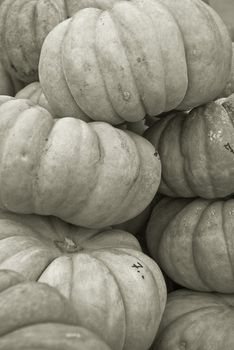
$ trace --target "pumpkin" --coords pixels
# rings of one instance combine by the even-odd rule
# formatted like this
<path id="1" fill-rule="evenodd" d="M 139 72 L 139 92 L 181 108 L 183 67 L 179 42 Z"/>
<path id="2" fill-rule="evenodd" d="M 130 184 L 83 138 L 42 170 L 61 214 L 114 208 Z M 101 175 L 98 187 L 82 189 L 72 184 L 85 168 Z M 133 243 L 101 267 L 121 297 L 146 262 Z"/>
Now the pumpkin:
<path id="1" fill-rule="evenodd" d="M 11 75 L 27 83 L 33 82 L 38 80 L 38 66 L 40 53 L 43 41 L 51 30 L 58 24 L 74 14 L 81 8 L 85 6 L 89 6 L 88 0 L 83 4 L 76 0 L 0 0 L 0 56 L 4 66 Z"/>
<path id="2" fill-rule="evenodd" d="M 233 311 L 234 303 L 234 296 L 232 295 L 205 293 L 186 290 L 179 290 L 169 294 L 167 304 L 158 335 L 152 350 L 199 350 L 204 349 L 221 350 L 230 350 L 234 348 L 234 338 L 233 334 L 234 320 L 234 315 Z"/>
<path id="3" fill-rule="evenodd" d="M 234 198 L 222 200 L 212 200 L 197 198 L 192 200 L 183 198 L 178 199 L 174 198 L 165 197 L 158 202 L 155 206 L 150 217 L 146 231 L 146 238 L 147 244 L 150 254 L 169 277 L 180 285 L 190 289 L 201 291 L 214 291 L 224 293 L 234 293 L 233 265 L 234 247 L 233 227 L 234 223 Z"/>
<path id="4" fill-rule="evenodd" d="M 0 95 L 7 95 L 14 96 L 17 91 L 23 88 L 23 83 L 12 77 L 10 75 L 5 69 L 0 60 Z"/>
<path id="5" fill-rule="evenodd" d="M 159 158 L 153 146 L 144 138 L 132 132 L 125 132 L 103 122 L 89 123 L 73 118 L 54 119 L 48 111 L 29 100 L 10 98 L 4 95 L 0 100 L 0 133 L 1 137 L 0 146 L 1 159 L 0 164 L 0 207 L 14 212 L 27 214 L 34 213 L 45 215 L 54 215 L 74 224 L 87 227 L 101 227 L 118 224 L 134 217 L 144 210 L 154 197 L 159 184 L 161 171 Z"/>
<path id="6" fill-rule="evenodd" d="M 37 1 L 33 0 L 2 0 L 0 7 L 0 56 L 4 66 L 12 75 L 23 81 L 29 83 L 38 80 L 38 65 L 41 47 L 46 36 L 51 29 L 59 23 L 67 18 L 64 0 L 48 0 L 50 1 L 41 0 Z"/>
<path id="7" fill-rule="evenodd" d="M 231 41 L 226 27 L 214 10 L 200 0 L 151 0 L 147 1 L 137 0 L 130 1 L 116 1 L 110 9 L 86 8 L 79 11 L 73 16 L 56 26 L 48 35 L 43 44 L 39 64 L 39 78 L 44 92 L 56 116 L 71 116 L 83 119 L 89 117 L 94 120 L 106 121 L 116 125 L 126 121 L 133 122 L 141 120 L 147 115 L 154 116 L 172 109 L 188 109 L 211 100 L 219 95 L 224 88 L 227 82 L 231 64 Z"/>
<path id="8" fill-rule="evenodd" d="M 162 173 L 159 191 L 163 194 L 173 197 L 188 197 L 219 198 L 225 197 L 231 195 L 234 191 L 234 185 L 233 181 L 234 171 L 234 137 L 233 130 L 234 108 L 234 94 L 226 98 L 217 100 L 193 109 L 189 113 L 181 112 L 174 112 L 169 114 L 153 124 L 151 127 L 147 129 L 144 135 L 155 147 L 158 151 L 160 156 L 162 167 Z"/>
<path id="9" fill-rule="evenodd" d="M 0 349 L 9 350 L 43 349 L 70 350 L 110 350 L 110 348 L 98 337 L 91 332 L 81 327 L 77 327 L 77 316 L 70 304 L 57 290 L 45 284 L 27 281 L 19 274 L 15 272 L 7 270 L 0 270 Z"/>
<path id="10" fill-rule="evenodd" d="M 119 230 L 94 230 L 81 228 L 65 223 L 57 218 L 33 215 L 22 215 L 1 211 L 0 216 L 0 269 L 9 269 L 20 273 L 30 280 L 43 282 L 55 288 L 68 298 L 77 314 L 79 325 L 89 329 L 102 337 L 113 350 L 147 350 L 155 337 L 165 305 L 166 297 L 166 288 L 162 274 L 155 262 L 141 251 L 140 245 L 135 237 L 129 233 Z"/>
<path id="11" fill-rule="evenodd" d="M 35 103 L 43 107 L 53 114 L 53 112 L 50 107 L 48 102 L 42 90 L 40 83 L 37 81 L 29 84 L 19 91 L 18 92 L 15 96 L 18 99 L 29 99 Z"/>

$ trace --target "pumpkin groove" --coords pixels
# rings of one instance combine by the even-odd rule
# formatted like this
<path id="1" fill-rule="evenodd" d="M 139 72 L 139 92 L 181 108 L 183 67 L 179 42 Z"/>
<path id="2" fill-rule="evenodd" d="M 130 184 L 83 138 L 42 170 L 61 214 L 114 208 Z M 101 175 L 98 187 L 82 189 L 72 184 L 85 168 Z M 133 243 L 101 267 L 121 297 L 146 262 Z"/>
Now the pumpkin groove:
<path id="1" fill-rule="evenodd" d="M 234 212 L 234 201 L 232 198 L 224 200 L 211 200 L 201 199 L 187 200 L 181 199 L 163 198 L 158 202 L 154 208 L 147 226 L 146 235 L 147 245 L 151 255 L 159 264 L 167 274 L 171 278 L 179 284 L 189 289 L 204 291 L 213 291 L 223 293 L 233 293 L 234 287 L 234 266 L 233 249 L 234 249 L 232 216 Z M 167 214 L 162 217 L 164 210 Z"/>

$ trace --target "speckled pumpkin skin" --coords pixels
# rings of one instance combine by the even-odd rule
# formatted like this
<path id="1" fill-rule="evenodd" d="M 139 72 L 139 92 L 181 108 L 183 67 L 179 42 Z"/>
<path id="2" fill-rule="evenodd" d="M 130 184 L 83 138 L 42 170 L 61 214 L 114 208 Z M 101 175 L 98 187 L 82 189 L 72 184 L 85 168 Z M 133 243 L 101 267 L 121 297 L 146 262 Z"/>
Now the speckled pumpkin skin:
<path id="1" fill-rule="evenodd" d="M 140 245 L 134 236 L 126 232 L 118 230 L 90 230 L 70 225 L 54 217 L 45 217 L 33 215 L 19 215 L 7 212 L 0 212 L 0 269 L 8 269 L 16 271 L 22 274 L 28 279 L 43 282 L 58 289 L 65 297 L 69 299 L 77 315 L 79 325 L 89 329 L 102 337 L 113 350 L 147 350 L 154 340 L 166 302 L 166 287 L 162 274 L 156 263 L 141 251 Z"/>
<path id="2" fill-rule="evenodd" d="M 54 215 L 74 224 L 87 227 L 103 227 L 124 222 L 134 217 L 146 208 L 153 198 L 160 182 L 161 168 L 160 160 L 153 146 L 144 138 L 131 132 L 122 131 L 104 122 L 86 123 L 78 119 L 70 118 L 54 119 L 48 111 L 29 100 L 11 98 L 3 95 L 0 99 L 0 133 L 1 137 L 0 144 L 0 207 L 14 212 L 27 214 L 34 213 L 44 215 Z"/>
<path id="3" fill-rule="evenodd" d="M 41 53 L 39 67 L 39 75 L 43 90 L 55 114 L 59 116 L 75 116 L 81 119 L 89 117 L 94 120 L 107 121 L 112 124 L 120 124 L 126 121 L 133 122 L 141 120 L 147 115 L 154 116 L 172 109 L 187 109 L 211 100 L 219 95 L 224 88 L 227 82 L 231 64 L 231 42 L 227 29 L 217 14 L 210 7 L 200 0 L 148 0 L 134 0 L 130 1 L 116 1 L 112 7 L 106 11 L 96 8 L 88 8 L 80 10 L 71 18 L 61 23 L 49 33 L 44 42 Z"/>
<path id="4" fill-rule="evenodd" d="M 189 197 L 220 198 L 225 197 L 234 193 L 234 184 L 233 180 L 234 172 L 234 135 L 233 131 L 234 111 L 234 94 L 226 98 L 218 100 L 196 108 L 187 113 L 179 112 L 170 113 L 147 129 L 144 135 L 155 147 L 159 153 L 162 165 L 162 175 L 159 190 L 163 194 L 174 197 Z"/>
<path id="5" fill-rule="evenodd" d="M 146 234 L 147 246 L 151 255 L 168 275 L 172 279 L 180 285 L 190 289 L 201 291 L 214 291 L 224 293 L 234 293 L 234 280 L 233 276 L 234 262 L 234 238 L 233 234 L 234 218 L 234 199 L 220 200 L 192 199 L 175 199 L 165 197 L 158 202 L 153 210 L 147 227 Z"/>
<path id="6" fill-rule="evenodd" d="M 49 350 L 92 350 L 96 349 L 105 350 L 111 350 L 108 346 L 95 335 L 91 332 L 83 328 L 77 326 L 78 322 L 76 313 L 66 298 L 65 298 L 53 288 L 45 284 L 26 281 L 23 276 L 13 271 L 7 270 L 0 270 L 0 350 L 36 350 L 40 349 Z"/>
<path id="7" fill-rule="evenodd" d="M 179 290 L 169 294 L 167 304 L 158 335 L 152 350 L 199 350 L 204 349 L 221 350 L 230 350 L 234 348 L 234 339 L 233 335 L 234 319 L 234 314 L 233 309 L 234 303 L 234 299 L 233 295 L 202 293 L 186 290 Z"/>

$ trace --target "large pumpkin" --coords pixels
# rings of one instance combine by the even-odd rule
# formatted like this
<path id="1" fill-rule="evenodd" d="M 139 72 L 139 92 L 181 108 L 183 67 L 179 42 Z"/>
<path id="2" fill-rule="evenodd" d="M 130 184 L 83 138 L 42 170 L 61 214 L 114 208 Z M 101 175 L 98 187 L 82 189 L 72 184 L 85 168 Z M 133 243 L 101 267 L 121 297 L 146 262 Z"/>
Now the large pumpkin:
<path id="1" fill-rule="evenodd" d="M 211 198 L 226 197 L 234 192 L 234 184 L 233 180 L 234 172 L 234 134 L 233 130 L 234 110 L 234 94 L 226 98 L 195 108 L 188 113 L 182 112 L 174 112 L 167 115 L 147 129 L 144 135 L 155 147 L 159 153 L 162 165 L 162 176 L 159 191 L 164 194 L 174 197 L 196 197 Z"/>
<path id="2" fill-rule="evenodd" d="M 202 291 L 215 291 L 225 293 L 234 293 L 234 280 L 233 276 L 234 262 L 234 237 L 233 233 L 234 221 L 234 199 L 218 200 L 194 199 L 175 199 L 165 197 L 156 204 L 153 210 L 147 227 L 146 234 L 147 246 L 151 255 L 168 275 L 172 279 L 179 284 L 190 289 Z"/>
<path id="3" fill-rule="evenodd" d="M 125 132 L 103 122 L 89 123 L 73 118 L 64 118 L 55 120 L 47 110 L 34 104 L 31 100 L 14 99 L 3 95 L 0 99 L 0 149 L 1 158 L 0 163 L 0 207 L 17 213 L 35 213 L 45 215 L 54 215 L 74 224 L 87 227 L 101 227 L 121 223 L 134 217 L 146 208 L 153 198 L 159 185 L 161 169 L 159 158 L 153 146 L 144 138 L 131 132 Z"/>
<path id="4" fill-rule="evenodd" d="M 39 67 L 39 76 L 43 90 L 55 114 L 59 116 L 75 116 L 82 119 L 89 117 L 94 120 L 108 121 L 112 124 L 120 124 L 125 120 L 131 122 L 143 119 L 146 114 L 153 116 L 175 108 L 182 109 L 187 109 L 214 99 L 223 91 L 228 79 L 231 63 L 231 41 L 227 30 L 222 21 L 213 9 L 200 0 L 150 0 L 146 1 L 138 0 L 118 1 L 107 11 L 95 8 L 88 8 L 80 10 L 71 18 L 61 23 L 50 32 L 44 41 L 41 53 Z"/>
<path id="5" fill-rule="evenodd" d="M 79 325 L 87 328 L 99 335 L 110 345 L 113 350 L 147 350 L 153 341 L 159 325 L 166 301 L 166 291 L 164 279 L 156 263 L 141 251 L 140 245 L 134 236 L 126 232 L 118 230 L 93 230 L 80 228 L 68 224 L 54 217 L 45 217 L 33 215 L 19 215 L 6 212 L 0 212 L 0 269 L 8 269 L 16 271 L 24 275 L 27 279 L 40 281 L 57 288 L 63 295 L 69 299 L 77 313 Z"/>
<path id="6" fill-rule="evenodd" d="M 7 270 L 0 270 L 0 349 L 9 350 L 24 350 L 28 349 L 59 350 L 110 350 L 110 348 L 98 337 L 86 329 L 77 326 L 78 322 L 76 313 L 66 298 L 65 298 L 53 288 L 45 284 L 25 281 L 23 277 L 17 273 Z"/>
<path id="7" fill-rule="evenodd" d="M 215 350 L 232 350 L 234 347 L 234 335 L 233 331 L 234 323 L 234 295 L 202 293 L 186 290 L 179 290 L 169 294 L 167 304 L 158 335 L 152 350 L 206 350 L 210 349 Z"/>

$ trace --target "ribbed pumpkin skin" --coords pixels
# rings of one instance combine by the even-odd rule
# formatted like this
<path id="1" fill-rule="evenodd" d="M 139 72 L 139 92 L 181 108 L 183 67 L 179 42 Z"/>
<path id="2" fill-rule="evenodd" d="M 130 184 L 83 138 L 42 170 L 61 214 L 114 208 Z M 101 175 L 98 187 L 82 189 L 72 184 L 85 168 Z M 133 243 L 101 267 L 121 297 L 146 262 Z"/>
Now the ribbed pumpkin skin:
<path id="1" fill-rule="evenodd" d="M 32 82 L 38 79 L 38 65 L 41 48 L 43 42 L 48 33 L 59 23 L 67 18 L 67 15 L 64 0 L 5 0 L 1 2 L 0 9 L 0 56 L 4 66 L 12 75 L 25 82 Z"/>
<path id="2" fill-rule="evenodd" d="M 118 1 L 108 10 L 104 11 L 97 8 L 88 8 L 80 10 L 71 18 L 61 23 L 50 32 L 43 44 L 39 65 L 39 75 L 43 90 L 55 114 L 59 116 L 75 116 L 81 119 L 89 117 L 94 120 L 107 121 L 112 124 L 119 124 L 125 121 L 133 122 L 143 119 L 146 114 L 153 116 L 172 109 L 187 109 L 211 100 L 218 96 L 224 88 L 227 82 L 231 64 L 231 41 L 225 26 L 214 10 L 199 0 L 159 0 L 133 0 L 131 1 Z"/>
<path id="3" fill-rule="evenodd" d="M 48 110 L 49 112 L 53 114 L 53 112 L 49 105 L 49 104 L 42 90 L 40 82 L 37 81 L 27 85 L 19 91 L 18 92 L 15 96 L 18 99 L 28 99 Z"/>
<path id="4" fill-rule="evenodd" d="M 170 113 L 165 117 L 158 121 L 146 131 L 144 135 L 155 147 L 159 153 L 162 165 L 162 175 L 159 190 L 162 193 L 174 197 L 189 197 L 220 198 L 228 196 L 234 192 L 234 185 L 233 181 L 234 171 L 234 135 L 233 131 L 234 109 L 234 95 L 228 96 L 228 98 L 209 103 L 191 110 L 188 114 L 180 112 Z"/>
<path id="5" fill-rule="evenodd" d="M 160 181 L 161 169 L 160 161 L 153 146 L 144 138 L 133 133 L 120 130 L 104 122 L 89 123 L 73 118 L 54 119 L 48 111 L 28 100 L 20 99 L 15 99 L 3 96 L 0 107 L 0 185 L 1 189 L 0 200 L 0 207 L 14 212 L 27 214 L 34 213 L 45 215 L 54 215 L 74 224 L 87 227 L 102 227 L 116 224 L 129 220 L 144 210 L 154 197 Z"/>
<path id="6" fill-rule="evenodd" d="M 156 341 L 152 350 L 201 350 L 205 349 L 220 350 L 230 350 L 234 348 L 234 336 L 233 332 L 234 322 L 234 314 L 233 309 L 234 303 L 234 299 L 233 295 L 202 293 L 186 290 L 179 290 L 169 294 L 167 303 Z"/>
<path id="7" fill-rule="evenodd" d="M 180 285 L 190 289 L 201 291 L 214 291 L 224 293 L 234 293 L 234 280 L 233 276 L 234 264 L 234 239 L 233 235 L 234 215 L 234 199 L 225 200 L 185 199 L 174 199 L 166 197 L 157 203 L 153 210 L 147 227 L 146 234 L 147 246 L 151 255 L 168 275 L 171 278 Z"/>
<path id="8" fill-rule="evenodd" d="M 55 323 L 77 325 L 77 316 L 69 302 L 55 289 L 43 283 L 30 282 L 23 279 L 23 277 L 11 271 L 0 270 L 0 280 L 1 284 L 0 295 L 0 338 L 5 335 L 17 329 L 29 326 L 35 324 L 49 322 Z"/>
<path id="9" fill-rule="evenodd" d="M 91 332 L 83 328 L 76 326 L 78 324 L 76 313 L 66 298 L 65 298 L 53 288 L 45 284 L 26 281 L 23 276 L 13 271 L 5 270 L 0 270 L 0 349 L 3 350 L 36 350 L 40 349 L 49 350 L 92 350 L 96 349 L 105 350 L 111 349 L 106 345 L 95 335 Z"/>
<path id="10" fill-rule="evenodd" d="M 48 284 L 58 289 L 63 295 L 69 299 L 77 315 L 79 325 L 89 329 L 102 337 L 113 350 L 147 350 L 154 340 L 166 302 L 166 288 L 162 274 L 155 262 L 141 251 L 140 245 L 134 236 L 126 232 L 118 230 L 110 230 L 102 231 L 79 228 L 68 224 L 54 217 L 45 217 L 33 215 L 19 215 L 6 212 L 0 212 L 0 269 L 9 269 L 23 274 L 27 279 L 40 281 Z"/>

